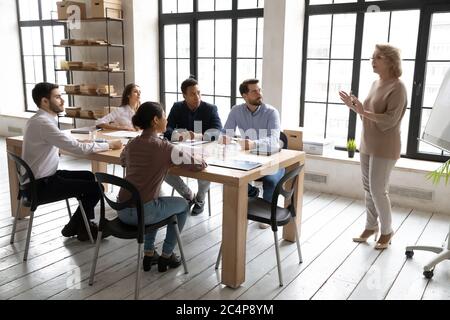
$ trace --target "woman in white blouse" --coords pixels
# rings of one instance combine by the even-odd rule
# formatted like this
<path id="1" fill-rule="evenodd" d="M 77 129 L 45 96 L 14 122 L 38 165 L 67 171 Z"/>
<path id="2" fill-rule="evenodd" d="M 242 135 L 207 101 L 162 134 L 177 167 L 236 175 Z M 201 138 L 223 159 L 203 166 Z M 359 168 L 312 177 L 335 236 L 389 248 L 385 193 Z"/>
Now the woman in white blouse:
<path id="1" fill-rule="evenodd" d="M 96 125 L 98 128 L 114 130 L 121 130 L 136 131 L 133 125 L 131 120 L 134 115 L 140 104 L 140 97 L 141 91 L 138 85 L 131 83 L 126 86 L 123 92 L 121 106 L 116 108 L 112 112 L 107 115 L 96 121 Z"/>

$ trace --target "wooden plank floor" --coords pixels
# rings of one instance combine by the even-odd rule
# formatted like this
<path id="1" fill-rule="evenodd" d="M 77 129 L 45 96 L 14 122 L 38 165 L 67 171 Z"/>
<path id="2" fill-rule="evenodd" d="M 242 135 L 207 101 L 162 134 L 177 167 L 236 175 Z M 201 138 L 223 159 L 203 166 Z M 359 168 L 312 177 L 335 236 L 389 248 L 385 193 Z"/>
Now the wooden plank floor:
<path id="1" fill-rule="evenodd" d="M 299 264 L 295 244 L 280 241 L 280 250 L 285 286 L 279 287 L 272 233 L 270 229 L 259 229 L 257 224 L 249 222 L 247 248 L 246 281 L 239 289 L 231 289 L 220 284 L 220 274 L 213 268 L 221 241 L 221 219 L 222 197 L 220 185 L 212 185 L 212 216 L 208 217 L 207 209 L 202 215 L 188 218 L 182 237 L 190 274 L 183 274 L 182 268 L 159 274 L 155 268 L 141 275 L 141 299 L 178 299 L 183 300 L 202 299 L 223 300 L 240 299 L 245 300 L 290 299 L 450 299 L 450 260 L 437 265 L 433 280 L 426 280 L 422 274 L 422 266 L 433 257 L 433 253 L 416 251 L 413 259 L 405 260 L 404 249 L 406 245 L 416 243 L 438 245 L 444 242 L 450 221 L 450 215 L 435 214 L 408 208 L 393 207 L 393 225 L 396 232 L 389 250 L 377 251 L 373 249 L 374 242 L 358 244 L 351 241 L 352 236 L 359 234 L 364 224 L 365 210 L 362 201 L 327 194 L 305 191 L 301 238 L 303 263 Z M 104 240 L 101 249 L 94 286 L 87 285 L 94 245 L 62 237 L 60 231 L 68 220 L 65 202 L 50 204 L 38 209 L 34 223 L 28 262 L 22 262 L 28 220 L 19 221 L 15 244 L 11 245 L 9 241 L 12 224 L 9 195 L 5 140 L 0 139 L 0 247 L 0 299 L 133 299 L 134 275 L 136 263 L 136 243 L 110 237 Z M 60 164 L 62 169 L 89 169 L 89 162 L 65 157 Z M 157 235 L 157 247 L 161 249 L 164 231 Z M 190 179 L 190 186 L 196 189 L 196 182 Z M 164 192 L 169 194 L 171 190 L 165 185 Z M 71 201 L 72 209 L 76 209 L 76 203 Z"/>

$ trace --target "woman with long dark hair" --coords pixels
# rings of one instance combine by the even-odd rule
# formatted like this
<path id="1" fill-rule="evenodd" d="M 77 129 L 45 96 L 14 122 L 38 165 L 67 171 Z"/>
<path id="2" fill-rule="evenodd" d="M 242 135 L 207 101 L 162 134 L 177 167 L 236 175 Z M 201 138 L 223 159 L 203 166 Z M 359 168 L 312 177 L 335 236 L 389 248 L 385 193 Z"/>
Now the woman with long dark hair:
<path id="1" fill-rule="evenodd" d="M 110 113 L 95 122 L 98 128 L 114 130 L 118 130 L 137 131 L 133 125 L 131 120 L 134 115 L 140 104 L 140 97 L 141 91 L 138 85 L 131 83 L 126 86 L 123 92 L 122 97 L 121 106 L 115 109 Z"/>

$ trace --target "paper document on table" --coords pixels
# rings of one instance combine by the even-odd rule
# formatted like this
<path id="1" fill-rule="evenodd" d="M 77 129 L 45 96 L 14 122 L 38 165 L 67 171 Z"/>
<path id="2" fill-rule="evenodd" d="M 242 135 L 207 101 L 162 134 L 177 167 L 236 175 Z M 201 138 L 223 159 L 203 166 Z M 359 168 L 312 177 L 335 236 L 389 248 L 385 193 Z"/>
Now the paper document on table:
<path id="1" fill-rule="evenodd" d="M 181 145 L 191 146 L 195 146 L 203 144 L 209 143 L 212 141 L 198 140 L 185 140 L 187 141 L 176 142 L 178 141 L 172 142 L 172 144 Z"/>
<path id="2" fill-rule="evenodd" d="M 116 131 L 112 132 L 106 132 L 102 134 L 104 135 L 119 138 L 134 138 L 140 135 L 141 133 L 142 132 L 126 131 Z"/>
<path id="3" fill-rule="evenodd" d="M 78 128 L 71 129 L 71 133 L 78 134 L 88 134 L 92 132 L 98 131 L 101 129 L 98 129 L 94 126 L 90 127 L 86 127 Z"/>

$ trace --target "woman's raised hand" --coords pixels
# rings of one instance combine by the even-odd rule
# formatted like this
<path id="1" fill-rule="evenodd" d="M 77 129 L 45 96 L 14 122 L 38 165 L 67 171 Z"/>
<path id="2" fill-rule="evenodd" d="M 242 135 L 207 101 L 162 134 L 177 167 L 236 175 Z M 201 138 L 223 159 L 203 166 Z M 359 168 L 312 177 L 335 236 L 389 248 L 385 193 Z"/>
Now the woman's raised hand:
<path id="1" fill-rule="evenodd" d="M 354 96 L 351 92 L 348 94 L 344 91 L 339 91 L 339 95 L 344 104 L 354 111 L 359 114 L 363 114 L 364 111 L 362 103 L 358 100 L 358 98 Z"/>
<path id="2" fill-rule="evenodd" d="M 339 95 L 341 100 L 342 100 L 344 104 L 351 108 L 353 108 L 352 98 L 351 95 L 351 91 L 350 94 L 348 94 L 344 91 L 339 91 Z"/>

